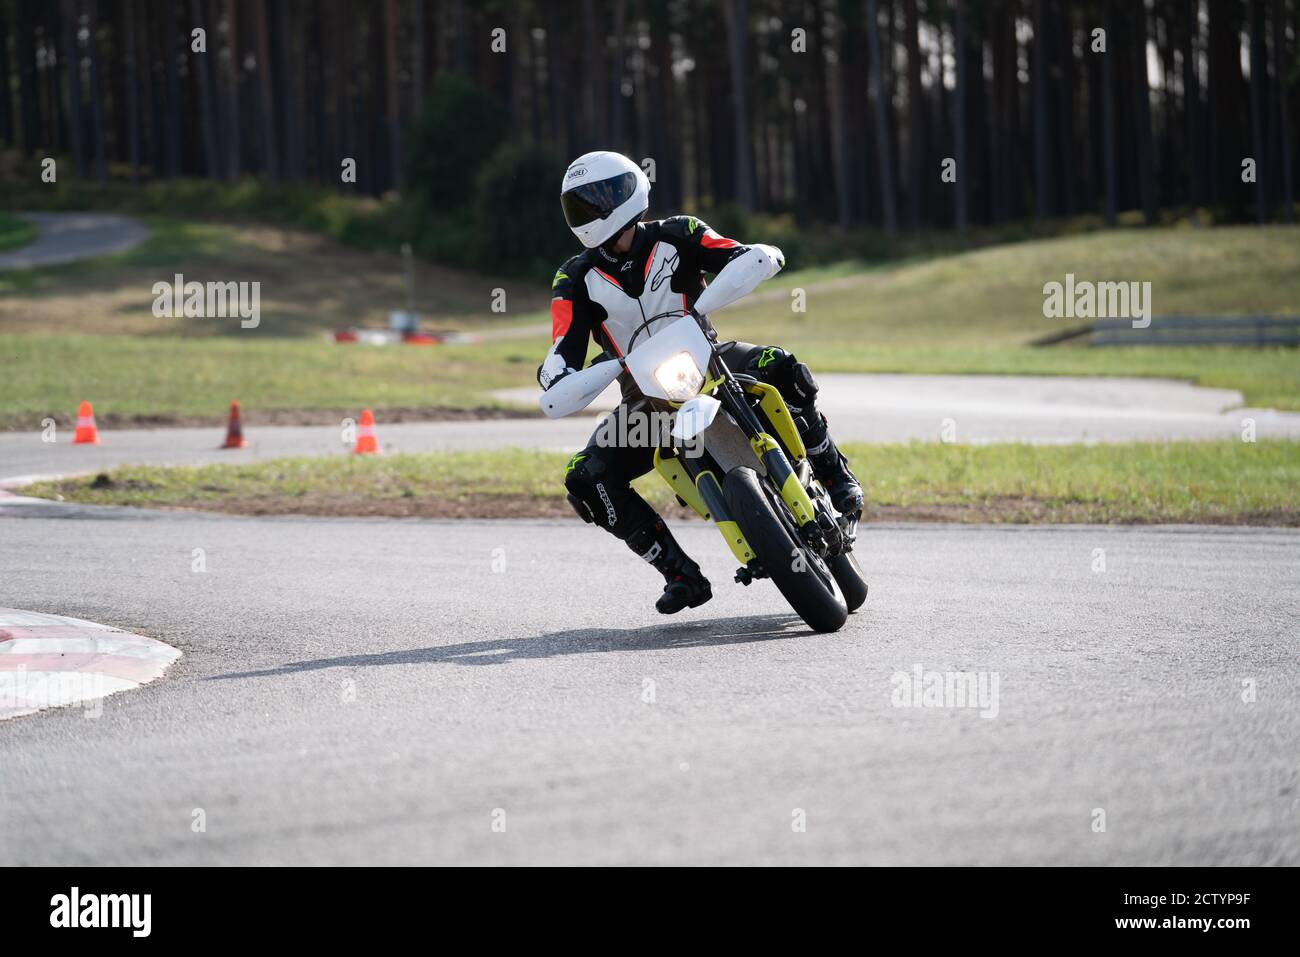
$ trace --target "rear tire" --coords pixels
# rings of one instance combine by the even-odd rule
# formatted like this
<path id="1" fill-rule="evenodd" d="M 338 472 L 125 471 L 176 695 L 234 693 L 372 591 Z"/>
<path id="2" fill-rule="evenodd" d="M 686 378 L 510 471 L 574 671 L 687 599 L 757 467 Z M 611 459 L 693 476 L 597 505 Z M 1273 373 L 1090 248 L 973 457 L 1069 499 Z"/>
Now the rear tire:
<path id="1" fill-rule="evenodd" d="M 740 467 L 728 473 L 723 484 L 724 495 L 732 515 L 766 571 L 796 613 L 813 629 L 820 632 L 835 632 L 847 621 L 848 607 L 834 576 L 824 560 L 799 540 L 784 505 L 774 506 L 754 470 Z M 804 561 L 796 563 L 796 551 Z M 797 571 L 795 564 L 804 566 Z"/>
<path id="2" fill-rule="evenodd" d="M 868 584 L 854 553 L 851 551 L 833 556 L 828 563 L 831 571 L 843 594 L 849 613 L 857 610 L 866 600 L 868 593 Z"/>

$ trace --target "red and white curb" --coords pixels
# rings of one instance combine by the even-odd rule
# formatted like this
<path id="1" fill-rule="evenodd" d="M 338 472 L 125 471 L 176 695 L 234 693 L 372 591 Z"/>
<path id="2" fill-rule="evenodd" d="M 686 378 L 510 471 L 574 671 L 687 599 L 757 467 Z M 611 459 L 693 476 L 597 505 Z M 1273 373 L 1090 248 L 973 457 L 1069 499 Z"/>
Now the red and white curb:
<path id="1" fill-rule="evenodd" d="M 100 700 L 112 694 L 133 689 L 160 677 L 166 668 L 181 657 L 181 651 L 160 641 L 82 619 L 0 607 L 0 721 L 50 708 L 81 704 L 87 711 L 87 718 L 101 714 Z"/>

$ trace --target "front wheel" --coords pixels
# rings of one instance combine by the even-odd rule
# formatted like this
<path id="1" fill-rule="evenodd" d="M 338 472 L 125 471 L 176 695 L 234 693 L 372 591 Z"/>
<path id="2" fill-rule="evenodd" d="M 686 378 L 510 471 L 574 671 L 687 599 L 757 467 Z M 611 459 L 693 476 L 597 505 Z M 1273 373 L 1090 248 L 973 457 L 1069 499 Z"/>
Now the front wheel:
<path id="1" fill-rule="evenodd" d="M 755 471 L 748 468 L 737 468 L 726 474 L 723 488 L 730 512 L 766 571 L 793 609 L 810 627 L 820 632 L 835 632 L 845 624 L 848 613 L 846 601 L 833 575 L 821 556 L 806 547 L 798 538 L 783 505 L 777 509 L 769 499 Z"/>

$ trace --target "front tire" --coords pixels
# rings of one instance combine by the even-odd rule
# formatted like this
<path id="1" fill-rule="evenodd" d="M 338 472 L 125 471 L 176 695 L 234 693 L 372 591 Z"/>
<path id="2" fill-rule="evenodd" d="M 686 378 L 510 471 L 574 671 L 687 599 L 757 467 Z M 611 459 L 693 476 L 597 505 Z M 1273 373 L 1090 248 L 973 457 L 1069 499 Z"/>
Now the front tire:
<path id="1" fill-rule="evenodd" d="M 820 632 L 835 632 L 847 621 L 848 610 L 844 595 L 824 560 L 799 540 L 784 505 L 774 507 L 754 469 L 738 468 L 726 474 L 723 489 L 731 514 L 766 571 L 796 613 L 813 629 Z"/>

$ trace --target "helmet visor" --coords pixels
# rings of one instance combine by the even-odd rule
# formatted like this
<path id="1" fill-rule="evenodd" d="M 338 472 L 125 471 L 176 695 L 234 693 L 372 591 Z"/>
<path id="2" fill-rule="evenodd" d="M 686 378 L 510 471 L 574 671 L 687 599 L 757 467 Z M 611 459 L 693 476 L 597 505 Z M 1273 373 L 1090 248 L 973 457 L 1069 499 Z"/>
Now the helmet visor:
<path id="1" fill-rule="evenodd" d="M 561 194 L 561 203 L 569 228 L 577 228 L 606 217 L 632 197 L 636 191 L 637 177 L 632 171 L 597 182 L 580 185 Z"/>

